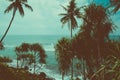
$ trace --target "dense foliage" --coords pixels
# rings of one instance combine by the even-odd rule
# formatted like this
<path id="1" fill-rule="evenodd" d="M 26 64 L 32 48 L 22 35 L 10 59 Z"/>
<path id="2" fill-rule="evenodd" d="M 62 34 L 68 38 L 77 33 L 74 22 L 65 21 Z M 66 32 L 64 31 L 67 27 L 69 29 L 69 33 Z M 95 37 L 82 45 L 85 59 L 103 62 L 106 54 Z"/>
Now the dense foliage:
<path id="1" fill-rule="evenodd" d="M 71 80 L 74 80 L 74 75 L 76 75 L 74 72 L 75 65 L 77 66 L 76 69 L 82 74 L 78 76 L 82 76 L 83 80 L 120 80 L 120 44 L 119 40 L 114 40 L 110 39 L 110 35 L 116 27 L 115 26 L 111 19 L 111 15 L 108 14 L 109 10 L 109 9 L 102 6 L 103 5 L 98 5 L 93 3 L 83 7 L 78 8 L 76 5 L 75 0 L 70 0 L 69 5 L 66 7 L 62 6 L 62 8 L 67 12 L 59 14 L 62 16 L 61 20 L 60 20 L 63 25 L 67 23 L 68 23 L 68 27 L 70 27 L 71 35 L 71 39 L 63 38 L 59 40 L 55 46 L 55 49 L 56 59 L 58 62 L 58 68 L 60 72 L 62 75 L 62 80 L 64 80 L 64 76 L 71 70 Z M 28 43 L 22 43 L 21 45 L 16 47 L 15 50 L 17 57 L 17 68 L 9 67 L 9 66 L 5 64 L 8 62 L 12 62 L 12 60 L 6 57 L 0 57 L 0 80 L 50 80 L 46 78 L 46 74 L 42 72 L 41 74 L 35 74 L 35 72 L 36 64 L 39 63 L 46 64 L 46 60 L 47 54 L 46 56 L 45 51 L 41 45 L 37 43 L 32 44 Z M 32 11 L 33 11 L 32 7 L 27 4 L 27 0 L 8 0 L 12 3 L 6 8 L 5 13 L 10 11 L 13 10 L 13 15 L 9 25 L 6 31 L 2 37 L 0 41 L 0 50 L 5 48 L 4 47 L 2 43 L 2 42 L 6 35 L 9 29 L 10 28 L 14 18 L 17 10 L 18 10 L 21 16 L 24 16 L 24 11 L 22 5 L 23 5 Z M 110 9 L 112 6 L 112 12 L 116 13 L 120 8 L 120 0 L 110 0 Z M 31 73 L 26 70 L 28 70 L 26 66 L 26 65 L 30 65 L 33 63 L 34 65 L 34 74 Z M 78 27 L 80 29 L 78 33 L 74 36 L 72 31 Z M 77 18 L 81 18 L 82 19 L 82 23 L 79 27 Z M 23 63 L 27 60 L 27 64 L 23 65 L 23 64 L 20 65 L 18 62 Z M 79 64 L 75 64 L 74 61 L 75 57 L 76 58 Z M 80 79 L 75 76 L 76 80 Z M 81 9 L 83 10 L 81 12 L 80 8 Z"/>
<path id="2" fill-rule="evenodd" d="M 80 60 L 82 70 L 81 72 L 83 75 L 83 80 L 87 80 L 87 78 L 91 80 L 106 80 L 108 76 L 107 74 L 111 72 L 108 71 L 114 68 L 112 67 L 116 68 L 110 73 L 114 75 L 108 80 L 114 80 L 112 79 L 118 80 L 119 78 L 119 73 L 115 72 L 118 74 L 114 74 L 114 72 L 116 69 L 117 68 L 118 70 L 119 64 L 119 51 L 120 47 L 119 42 L 112 40 L 109 35 L 111 34 L 116 27 L 112 22 L 108 13 L 107 9 L 105 8 L 101 5 L 98 5 L 93 3 L 83 8 L 84 12 L 80 15 L 83 20 L 82 26 L 81 24 L 80 27 L 80 31 L 71 39 L 70 39 L 68 43 L 66 38 L 61 39 L 56 45 L 55 49 L 56 49 L 58 63 L 59 63 L 60 72 L 65 69 L 66 70 L 70 70 L 68 69 L 71 67 L 65 68 L 65 65 L 69 66 L 72 66 L 64 63 L 64 61 L 59 61 L 66 59 L 66 62 L 70 61 L 70 59 L 68 58 L 72 58 L 75 56 Z M 114 62 L 113 63 L 113 64 L 109 60 L 113 58 L 108 58 L 109 56 L 113 56 L 118 60 Z M 107 68 L 105 65 L 108 61 L 111 63 L 107 64 L 112 66 L 109 66 L 109 69 L 105 69 Z M 64 44 L 69 44 L 68 46 Z M 72 57 L 68 57 L 71 56 L 69 55 L 74 56 Z M 64 64 L 64 66 L 62 66 L 63 64 Z M 60 56 L 63 55 L 65 56 Z"/>
<path id="3" fill-rule="evenodd" d="M 1 57 L 0 55 L 0 62 L 13 62 L 11 61 L 13 60 L 8 57 Z"/>
<path id="4" fill-rule="evenodd" d="M 0 80 L 9 80 L 7 79 L 11 80 L 38 80 L 36 75 L 36 79 L 34 78 L 34 74 L 33 76 L 32 74 L 28 72 L 23 69 L 18 69 L 10 67 L 9 68 L 6 64 L 0 63 Z"/>

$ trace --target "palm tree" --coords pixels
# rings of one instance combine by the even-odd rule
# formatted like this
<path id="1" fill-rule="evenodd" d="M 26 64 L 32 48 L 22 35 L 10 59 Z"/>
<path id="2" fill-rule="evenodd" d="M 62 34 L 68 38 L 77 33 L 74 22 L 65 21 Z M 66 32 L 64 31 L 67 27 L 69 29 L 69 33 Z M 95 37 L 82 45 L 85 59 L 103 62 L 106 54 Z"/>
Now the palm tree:
<path id="1" fill-rule="evenodd" d="M 62 5 L 63 9 L 67 12 L 65 13 L 64 13 L 59 14 L 63 16 L 61 19 L 61 21 L 63 25 L 67 23 L 68 23 L 68 27 L 70 28 L 71 34 L 71 39 L 72 37 L 72 30 L 73 30 L 78 27 L 77 21 L 76 18 L 80 18 L 81 16 L 80 15 L 80 11 L 79 13 L 80 8 L 77 8 L 76 5 L 75 0 L 71 0 L 68 6 L 67 7 L 67 8 L 63 6 Z M 71 59 L 72 63 L 70 64 L 72 65 L 71 68 L 71 79 L 73 79 L 73 59 Z"/>
<path id="2" fill-rule="evenodd" d="M 82 71 L 81 71 L 83 75 L 83 80 L 86 80 L 86 76 L 85 72 L 86 66 L 85 67 L 86 58 L 86 54 L 91 51 L 87 50 L 89 49 L 88 45 L 91 46 L 89 43 L 89 40 L 88 42 L 86 37 L 83 33 L 79 33 L 73 37 L 72 42 L 73 51 L 79 60 L 80 60 L 81 66 Z M 86 39 L 86 40 L 85 41 L 85 39 Z M 89 58 L 89 60 L 90 60 L 90 59 Z"/>
<path id="3" fill-rule="evenodd" d="M 105 53 L 104 51 L 106 46 L 106 42 L 109 41 L 109 33 L 112 32 L 114 26 L 108 16 L 106 12 L 106 10 L 103 6 L 94 4 L 90 4 L 89 6 L 85 8 L 85 15 L 83 19 L 84 20 L 83 23 L 81 30 L 82 33 L 87 34 L 83 37 L 86 37 L 87 40 L 84 41 L 88 42 L 89 41 L 88 45 L 90 45 L 88 49 L 90 49 L 87 51 L 89 51 L 86 55 L 85 53 L 85 58 L 89 64 L 89 59 L 91 58 L 92 61 L 94 58 L 94 63 L 95 61 L 96 65 L 94 65 L 97 70 L 99 66 L 103 63 L 106 56 L 105 57 Z M 105 75 L 103 74 L 98 78 L 102 80 L 104 79 L 99 78 Z M 90 57 L 89 54 L 88 53 L 90 53 Z M 93 44 L 90 44 L 91 43 Z M 87 46 L 86 47 L 87 49 Z M 93 64 L 93 61 L 92 62 Z M 91 65 L 90 66 L 91 68 Z"/>
<path id="4" fill-rule="evenodd" d="M 17 10 L 18 10 L 21 16 L 24 16 L 24 11 L 22 6 L 24 5 L 24 6 L 32 11 L 33 11 L 32 7 L 31 6 L 27 4 L 27 0 L 8 0 L 12 3 L 6 8 L 7 9 L 3 12 L 7 13 L 11 11 L 12 9 L 13 11 L 12 17 L 7 29 L 2 37 L 0 41 L 1 44 L 2 42 L 9 30 L 13 21 Z"/>
<path id="5" fill-rule="evenodd" d="M 68 23 L 68 27 L 70 28 L 71 32 L 71 38 L 72 36 L 72 30 L 78 27 L 77 21 L 76 18 L 80 18 L 81 16 L 80 15 L 80 11 L 79 13 L 80 8 L 77 8 L 76 5 L 75 0 L 71 0 L 69 4 L 69 6 L 67 6 L 67 8 L 63 6 L 62 5 L 63 9 L 67 12 L 66 13 L 62 13 L 59 15 L 63 16 L 61 19 L 61 21 L 63 25 L 67 23 Z"/>
<path id="6" fill-rule="evenodd" d="M 62 80 L 64 80 L 64 76 L 68 71 L 71 64 L 71 55 L 69 54 L 71 54 L 70 50 L 71 52 L 70 48 L 70 44 L 69 39 L 63 38 L 60 40 L 59 40 L 55 47 L 56 57 L 58 62 L 59 68 L 59 70 L 62 75 Z"/>
<path id="7" fill-rule="evenodd" d="M 111 6 L 113 6 L 114 7 L 113 12 L 116 13 L 120 8 L 120 0 L 110 0 Z"/>
<path id="8" fill-rule="evenodd" d="M 89 74 L 88 78 L 89 77 L 94 73 L 94 71 L 98 69 L 99 67 L 103 62 L 105 58 L 108 54 L 106 54 L 106 44 L 109 40 L 109 33 L 112 32 L 114 26 L 108 17 L 107 12 L 106 14 L 106 9 L 100 5 L 92 4 L 88 5 L 90 6 L 85 7 L 84 14 L 82 17 L 83 19 L 83 24 L 81 25 L 81 29 L 79 33 L 74 37 L 72 41 L 72 45 L 74 48 L 73 47 L 73 52 L 77 54 L 74 54 L 78 56 L 76 57 L 81 60 L 82 58 L 83 66 L 87 65 L 88 69 L 88 74 Z M 84 74 L 84 80 L 86 80 L 85 78 L 86 74 Z M 99 80 L 100 78 L 102 76 L 99 76 Z M 82 71 L 85 72 L 85 71 L 86 70 Z M 86 61 L 86 65 L 85 63 Z M 101 80 L 103 80 L 102 78 Z M 104 77 L 104 74 L 103 75 Z"/>

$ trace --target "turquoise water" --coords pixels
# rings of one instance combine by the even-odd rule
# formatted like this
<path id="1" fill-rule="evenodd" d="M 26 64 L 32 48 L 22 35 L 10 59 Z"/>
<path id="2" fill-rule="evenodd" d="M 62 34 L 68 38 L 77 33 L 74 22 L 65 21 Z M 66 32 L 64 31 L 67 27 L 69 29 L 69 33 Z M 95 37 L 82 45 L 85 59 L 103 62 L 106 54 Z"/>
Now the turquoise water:
<path id="1" fill-rule="evenodd" d="M 5 46 L 5 50 L 1 50 L 0 53 L 0 55 L 5 56 L 7 56 L 13 59 L 16 59 L 16 56 L 14 51 L 15 47 L 20 45 L 24 42 L 29 43 L 40 43 L 44 48 L 48 57 L 47 57 L 46 61 L 47 59 L 47 63 L 48 65 L 52 65 L 52 66 L 57 64 L 55 57 L 54 47 L 58 40 L 62 38 L 63 37 L 68 37 L 70 36 L 60 35 L 7 35 L 3 42 L 4 46 Z M 116 35 L 112 35 L 111 37 L 110 35 L 110 39 L 120 40 L 120 36 L 119 38 L 118 35 L 114 36 Z M 0 37 L 1 39 L 1 35 Z"/>
<path id="2" fill-rule="evenodd" d="M 48 65 L 56 65 L 57 63 L 55 57 L 54 46 L 57 42 L 57 41 L 63 37 L 65 36 L 59 35 L 9 35 L 8 37 L 7 35 L 3 42 L 4 46 L 5 46 L 5 50 L 0 51 L 0 55 L 5 56 L 7 56 L 13 59 L 16 59 L 16 56 L 14 51 L 15 47 L 21 45 L 21 43 L 25 42 L 28 43 L 40 43 L 44 48 L 48 57 L 46 59 Z"/>
<path id="3" fill-rule="evenodd" d="M 47 64 L 46 73 L 51 76 L 55 78 L 57 79 L 55 80 L 61 80 L 61 76 L 58 72 L 58 68 L 57 61 L 56 62 L 54 47 L 58 40 L 62 38 L 63 37 L 67 37 L 63 35 L 9 35 L 8 37 L 7 35 L 3 42 L 3 43 L 5 47 L 5 48 L 4 50 L 0 50 L 0 55 L 3 56 L 7 56 L 11 58 L 12 59 L 16 59 L 16 56 L 14 51 L 15 47 L 20 45 L 24 42 L 29 43 L 40 43 L 43 47 L 45 50 L 48 57 L 46 58 Z M 120 37 L 116 36 L 111 36 L 110 39 L 119 40 L 120 40 Z M 69 80 L 67 79 L 70 78 L 70 75 L 67 75 L 65 79 L 65 80 Z"/>
<path id="4" fill-rule="evenodd" d="M 6 36 L 6 37 L 3 42 L 3 43 L 5 47 L 5 48 L 4 50 L 0 50 L 0 56 L 6 56 L 10 57 L 10 58 L 15 60 L 16 59 L 16 55 L 14 50 L 16 46 L 18 46 L 22 44 L 23 42 L 30 43 L 38 43 L 42 45 L 45 50 L 47 55 L 46 62 L 47 62 L 46 67 L 42 69 L 44 73 L 45 72 L 48 76 L 55 78 L 57 80 L 61 80 L 61 74 L 59 72 L 57 62 L 55 56 L 55 54 L 54 47 L 58 40 L 62 38 L 62 37 L 66 37 L 66 36 L 62 35 L 8 35 L 10 36 Z M 70 78 L 70 75 L 66 75 L 68 76 L 65 76 L 65 80 L 69 80 L 67 79 Z M 68 37 L 70 36 L 67 36 L 67 38 Z"/>

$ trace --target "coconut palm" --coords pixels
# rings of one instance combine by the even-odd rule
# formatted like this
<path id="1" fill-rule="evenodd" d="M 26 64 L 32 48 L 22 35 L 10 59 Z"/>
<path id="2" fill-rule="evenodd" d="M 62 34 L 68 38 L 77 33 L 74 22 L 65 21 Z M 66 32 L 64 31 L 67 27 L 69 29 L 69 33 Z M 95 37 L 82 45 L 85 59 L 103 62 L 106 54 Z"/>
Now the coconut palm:
<path id="1" fill-rule="evenodd" d="M 71 64 L 71 57 L 70 53 L 71 55 L 70 48 L 70 44 L 69 39 L 63 38 L 60 40 L 59 40 L 55 47 L 56 57 L 58 62 L 59 68 L 59 70 L 62 75 L 62 80 L 64 80 L 64 76 L 68 71 Z"/>
<path id="2" fill-rule="evenodd" d="M 88 6 L 89 7 L 85 9 L 85 15 L 84 24 L 85 24 L 82 28 L 83 31 L 87 32 L 87 34 L 90 38 L 91 36 L 92 42 L 92 43 L 96 44 L 92 47 L 90 47 L 94 50 L 90 50 L 92 54 L 91 57 L 93 57 L 96 62 L 96 64 L 95 68 L 98 69 L 98 68 L 103 62 L 106 56 L 105 52 L 104 52 L 105 50 L 106 42 L 109 41 L 109 33 L 112 32 L 113 26 L 114 26 L 108 17 L 107 12 L 106 14 L 106 9 L 100 5 L 90 4 L 92 5 Z M 89 60 L 90 55 L 88 58 Z M 87 56 L 86 57 L 87 59 Z M 99 78 L 100 80 L 100 77 Z"/>
<path id="3" fill-rule="evenodd" d="M 24 16 L 24 10 L 22 6 L 24 5 L 24 6 L 32 11 L 33 11 L 32 7 L 31 6 L 27 4 L 27 0 L 8 0 L 12 3 L 6 8 L 7 9 L 3 12 L 7 13 L 13 10 L 12 18 L 11 19 L 7 29 L 2 37 L 0 41 L 1 44 L 2 42 L 9 30 L 14 19 L 15 15 L 17 11 L 18 10 L 21 16 Z"/>
<path id="4" fill-rule="evenodd" d="M 72 47 L 73 47 L 73 51 L 77 57 L 80 60 L 80 63 L 81 63 L 81 69 L 83 70 L 81 71 L 83 75 L 83 80 L 86 80 L 85 69 L 87 69 L 85 68 L 85 64 L 87 60 L 86 60 L 86 54 L 88 54 L 90 51 L 89 51 L 90 48 L 89 48 L 89 46 L 91 47 L 91 45 L 90 44 L 91 42 L 89 43 L 89 41 L 87 39 L 85 35 L 83 35 L 83 33 L 80 33 L 74 36 L 72 40 Z M 90 57 L 89 60 L 90 60 Z M 89 45 L 89 46 L 88 45 Z"/>
<path id="5" fill-rule="evenodd" d="M 59 15 L 63 16 L 61 19 L 62 24 L 64 25 L 64 24 L 68 23 L 68 27 L 70 28 L 71 36 L 72 39 L 72 30 L 73 30 L 78 27 L 77 21 L 76 18 L 80 18 L 81 16 L 80 15 L 80 11 L 79 13 L 80 8 L 77 8 L 76 5 L 75 0 L 71 0 L 68 6 L 67 7 L 67 8 L 63 6 L 62 5 L 63 9 L 67 12 L 66 13 L 62 13 Z M 71 65 L 72 63 L 71 70 L 71 77 L 73 80 L 73 58 L 72 60 L 71 58 L 72 62 Z"/>
<path id="6" fill-rule="evenodd" d="M 67 8 L 63 6 L 62 5 L 63 9 L 67 12 L 66 13 L 62 13 L 59 15 L 63 16 L 61 19 L 61 21 L 63 25 L 67 23 L 68 23 L 68 27 L 70 28 L 71 32 L 71 38 L 72 36 L 72 30 L 78 27 L 77 21 L 76 18 L 80 18 L 80 11 L 79 13 L 80 8 L 77 8 L 76 5 L 75 0 L 71 0 L 68 6 L 67 7 Z"/>
<path id="7" fill-rule="evenodd" d="M 88 68 L 88 72 L 89 76 L 87 77 L 90 77 L 91 73 L 95 73 L 93 72 L 99 68 L 99 67 L 103 62 L 105 58 L 108 54 L 106 54 L 106 42 L 110 41 L 109 40 L 109 33 L 112 32 L 113 26 L 114 26 L 108 17 L 107 12 L 106 14 L 106 9 L 100 5 L 91 4 L 87 7 L 85 7 L 85 10 L 83 18 L 82 16 L 83 20 L 83 24 L 81 25 L 81 29 L 77 36 L 74 37 L 72 41 L 72 46 L 74 47 L 73 50 L 76 54 L 79 59 L 82 59 L 83 65 L 84 66 L 86 61 L 86 63 Z M 84 76 L 86 76 L 85 73 Z M 85 77 L 84 80 L 86 80 Z M 83 61 L 84 59 L 84 63 Z M 102 78 L 101 80 L 103 80 Z"/>
<path id="8" fill-rule="evenodd" d="M 113 12 L 116 13 L 120 8 L 120 0 L 110 0 L 111 6 L 113 6 L 114 7 Z"/>

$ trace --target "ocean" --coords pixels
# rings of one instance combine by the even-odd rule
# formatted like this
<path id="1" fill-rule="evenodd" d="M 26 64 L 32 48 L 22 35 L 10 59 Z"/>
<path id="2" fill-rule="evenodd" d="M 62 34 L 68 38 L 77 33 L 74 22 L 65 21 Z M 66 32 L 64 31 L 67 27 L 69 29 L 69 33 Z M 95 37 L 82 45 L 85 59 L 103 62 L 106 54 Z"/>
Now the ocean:
<path id="1" fill-rule="evenodd" d="M 57 78 L 56 80 L 61 80 L 61 76 L 58 70 L 58 67 L 55 55 L 55 51 L 54 46 L 56 45 L 57 41 L 61 39 L 63 37 L 68 37 L 70 36 L 58 35 L 7 35 L 3 42 L 3 43 L 5 47 L 5 48 L 4 50 L 0 50 L 0 56 L 6 56 L 11 58 L 12 59 L 16 60 L 16 55 L 14 50 L 16 49 L 14 48 L 22 44 L 23 43 L 38 43 L 42 45 L 46 52 L 47 56 L 46 60 L 47 64 L 45 65 L 47 65 L 47 69 L 43 70 L 44 72 L 45 70 L 46 74 L 52 77 Z M 64 79 L 69 80 L 67 79 L 68 77 L 68 76 Z"/>
<path id="2" fill-rule="evenodd" d="M 6 56 L 12 58 L 10 59 L 14 59 L 14 63 L 16 63 L 16 54 L 14 50 L 16 49 L 14 48 L 22 44 L 23 43 L 38 43 L 42 45 L 46 52 L 47 56 L 46 60 L 47 64 L 45 65 L 48 67 L 43 68 L 41 71 L 45 72 L 48 76 L 55 78 L 57 80 L 61 80 L 62 77 L 60 73 L 59 74 L 58 66 L 55 55 L 55 51 L 54 46 L 56 45 L 57 41 L 61 39 L 63 37 L 69 37 L 69 34 L 68 36 L 62 35 L 7 35 L 3 42 L 3 43 L 5 47 L 5 49 L 4 50 L 0 50 L 0 56 Z M 118 40 L 119 42 L 120 38 L 118 35 L 114 35 L 110 36 L 110 39 L 117 40 Z M 70 75 L 69 73 L 66 77 L 65 75 L 65 80 L 69 80 L 70 79 Z M 82 80 L 82 76 L 80 76 L 81 80 Z"/>

